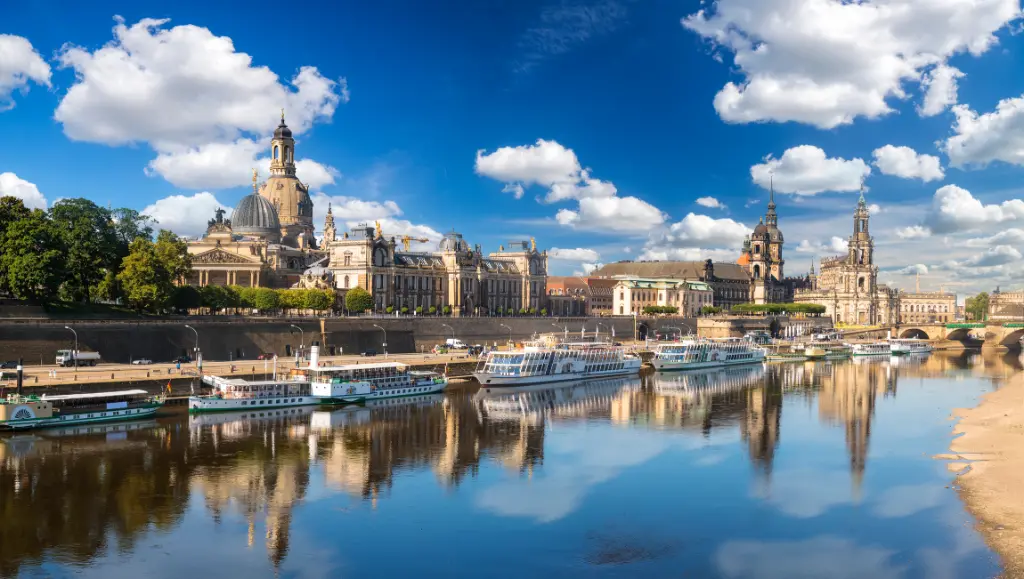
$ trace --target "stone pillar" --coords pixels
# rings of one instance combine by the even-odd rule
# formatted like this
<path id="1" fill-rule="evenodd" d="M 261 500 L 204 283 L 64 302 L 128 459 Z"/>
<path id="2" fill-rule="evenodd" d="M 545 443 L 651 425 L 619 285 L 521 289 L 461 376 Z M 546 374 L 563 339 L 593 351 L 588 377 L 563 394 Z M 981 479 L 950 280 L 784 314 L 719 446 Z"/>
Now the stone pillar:
<path id="1" fill-rule="evenodd" d="M 254 281 L 255 279 L 254 272 L 250 271 L 250 278 L 249 283 L 250 287 L 254 287 Z"/>

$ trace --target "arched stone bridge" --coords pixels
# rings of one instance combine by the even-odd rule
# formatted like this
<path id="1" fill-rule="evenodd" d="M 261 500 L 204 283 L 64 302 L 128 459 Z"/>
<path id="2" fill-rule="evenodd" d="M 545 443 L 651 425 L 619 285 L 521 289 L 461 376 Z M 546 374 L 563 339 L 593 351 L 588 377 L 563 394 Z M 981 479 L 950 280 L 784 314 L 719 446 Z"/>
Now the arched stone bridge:
<path id="1" fill-rule="evenodd" d="M 1020 347 L 1020 340 L 1024 335 L 1024 323 L 1018 322 L 999 323 L 995 322 L 963 323 L 933 324 L 909 324 L 893 327 L 891 333 L 892 337 L 907 338 L 918 338 L 932 340 L 945 340 L 991 346 Z"/>

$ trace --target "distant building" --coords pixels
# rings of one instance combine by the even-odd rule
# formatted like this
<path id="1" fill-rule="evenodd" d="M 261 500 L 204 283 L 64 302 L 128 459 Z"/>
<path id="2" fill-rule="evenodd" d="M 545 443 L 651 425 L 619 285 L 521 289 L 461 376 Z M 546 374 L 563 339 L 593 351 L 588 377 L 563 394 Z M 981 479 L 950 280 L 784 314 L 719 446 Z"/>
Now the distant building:
<path id="1" fill-rule="evenodd" d="M 785 260 L 783 256 L 784 236 L 779 228 L 773 187 L 772 187 L 765 217 L 755 227 L 753 233 L 744 239 L 742 251 L 737 263 L 746 269 L 750 277 L 750 290 L 748 301 L 756 304 L 792 302 L 796 289 L 810 289 L 810 277 L 785 278 L 784 273 Z"/>
<path id="2" fill-rule="evenodd" d="M 547 280 L 548 303 L 547 308 L 550 314 L 556 316 L 589 316 L 590 304 L 590 289 L 585 278 L 574 276 L 549 276 Z"/>
<path id="3" fill-rule="evenodd" d="M 956 295 L 942 292 L 899 292 L 899 321 L 904 324 L 923 323 L 949 323 L 955 321 L 957 312 Z"/>
<path id="4" fill-rule="evenodd" d="M 795 290 L 794 301 L 800 303 L 812 303 L 824 306 L 827 314 L 836 324 L 879 325 L 895 324 L 899 318 L 899 291 L 877 282 L 878 268 L 873 262 L 873 240 L 869 232 L 869 211 L 862 193 L 854 214 L 853 235 L 849 236 L 848 255 L 822 259 L 820 274 L 810 276 L 810 288 Z"/>
<path id="5" fill-rule="evenodd" d="M 1013 320 L 1021 320 L 1024 316 L 1024 290 L 1020 290 L 1007 292 L 1002 292 L 998 287 L 989 296 L 989 306 L 988 319 L 995 321 L 1000 320 L 1004 321 Z"/>
<path id="6" fill-rule="evenodd" d="M 690 282 L 685 280 L 665 279 L 619 278 L 613 289 L 613 311 L 615 315 L 640 315 L 647 306 L 659 306 L 676 307 L 680 315 L 694 317 L 698 315 L 702 307 L 714 305 L 713 289 L 707 284 L 702 282 Z"/>
<path id="7" fill-rule="evenodd" d="M 385 236 L 380 227 L 359 226 L 337 237 L 333 217 L 329 209 L 326 219 L 324 246 L 329 255 L 328 268 L 335 287 L 342 292 L 360 286 L 372 294 L 376 311 L 383 311 L 389 306 L 399 309 L 407 307 L 411 313 L 421 306 L 426 313 L 432 306 L 439 310 L 447 306 L 456 314 L 480 314 L 534 309 L 539 312 L 546 305 L 547 251 L 538 251 L 534 241 L 517 241 L 485 256 L 479 245 L 471 247 L 460 234 L 453 231 L 445 235 L 434 252 L 410 251 L 407 238 L 403 238 L 401 247 L 394 236 Z"/>
<path id="8" fill-rule="evenodd" d="M 963 321 L 967 319 L 966 305 L 956 305 L 956 321 Z"/>
<path id="9" fill-rule="evenodd" d="M 624 261 L 605 265 L 591 273 L 591 278 L 601 278 L 610 279 L 621 278 L 673 280 L 682 280 L 706 283 L 713 290 L 713 305 L 727 310 L 734 305 L 748 302 L 750 294 L 750 277 L 745 267 L 736 263 L 706 261 Z M 618 305 L 613 305 L 613 313 L 618 315 L 619 311 Z"/>

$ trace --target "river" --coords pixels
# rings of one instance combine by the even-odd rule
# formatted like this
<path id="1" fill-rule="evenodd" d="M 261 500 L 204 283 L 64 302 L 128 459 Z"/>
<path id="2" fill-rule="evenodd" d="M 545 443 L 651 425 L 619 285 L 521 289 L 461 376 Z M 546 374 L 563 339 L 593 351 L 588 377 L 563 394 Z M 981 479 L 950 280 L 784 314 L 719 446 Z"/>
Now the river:
<path id="1" fill-rule="evenodd" d="M 800 577 L 995 577 L 1000 563 L 974 529 L 945 462 L 932 458 L 950 447 L 952 408 L 971 406 L 1022 367 L 1016 355 L 936 353 L 926 357 L 756 366 L 706 374 L 660 374 L 515 393 L 459 388 L 445 394 L 331 411 L 308 408 L 256 413 L 191 416 L 172 408 L 152 421 L 106 426 L 84 436 L 48 431 L 0 437 L 0 577 L 264 577 L 703 577 L 785 579 Z"/>

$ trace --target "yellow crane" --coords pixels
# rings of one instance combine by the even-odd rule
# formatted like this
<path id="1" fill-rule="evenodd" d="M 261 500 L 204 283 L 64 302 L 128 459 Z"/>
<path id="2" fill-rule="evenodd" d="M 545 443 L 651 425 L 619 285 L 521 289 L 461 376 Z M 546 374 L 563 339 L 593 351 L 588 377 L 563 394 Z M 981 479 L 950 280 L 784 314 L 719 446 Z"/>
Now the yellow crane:
<path id="1" fill-rule="evenodd" d="M 405 252 L 409 252 L 411 248 L 411 242 L 416 241 L 416 242 L 425 243 L 429 242 L 430 240 L 426 238 L 420 238 L 407 235 L 384 234 L 379 232 L 379 225 L 378 228 L 378 237 L 395 237 L 400 239 Z"/>

